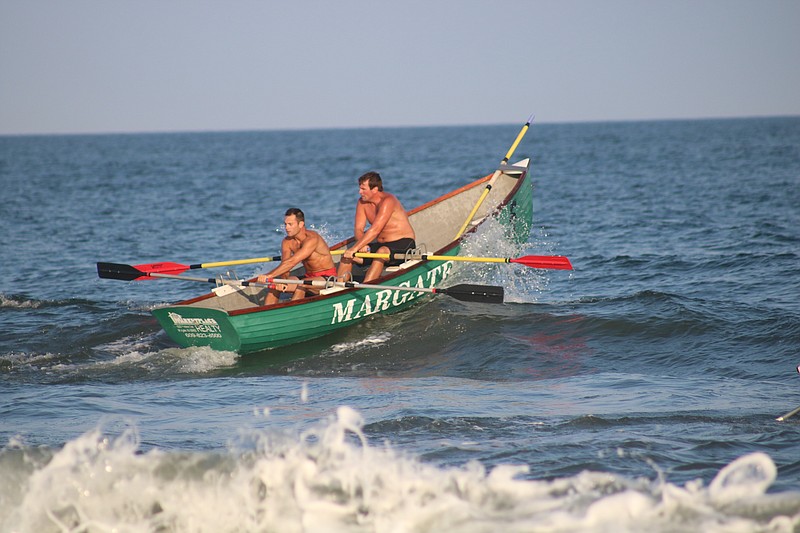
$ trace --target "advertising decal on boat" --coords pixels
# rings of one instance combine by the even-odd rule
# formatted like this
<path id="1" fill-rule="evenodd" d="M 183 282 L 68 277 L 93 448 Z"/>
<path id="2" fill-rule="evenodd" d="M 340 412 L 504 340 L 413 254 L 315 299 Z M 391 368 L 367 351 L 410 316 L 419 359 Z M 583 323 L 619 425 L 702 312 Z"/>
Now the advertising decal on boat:
<path id="1" fill-rule="evenodd" d="M 167 314 L 175 326 L 176 330 L 187 338 L 222 338 L 222 331 L 220 326 L 216 320 L 212 318 L 187 318 L 173 312 Z"/>

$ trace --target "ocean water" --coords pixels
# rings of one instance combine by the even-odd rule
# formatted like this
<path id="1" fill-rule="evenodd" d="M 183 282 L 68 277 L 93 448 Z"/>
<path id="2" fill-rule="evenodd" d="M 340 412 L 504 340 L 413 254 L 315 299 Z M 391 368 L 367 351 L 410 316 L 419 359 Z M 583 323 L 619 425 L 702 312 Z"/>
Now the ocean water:
<path id="1" fill-rule="evenodd" d="M 397 532 L 658 531 L 767 532 L 800 531 L 800 415 L 777 421 L 800 404 L 800 118 L 533 125 L 514 156 L 533 158 L 534 223 L 527 245 L 512 246 L 491 223 L 467 243 L 474 256 L 568 255 L 574 272 L 536 270 L 518 265 L 460 264 L 455 281 L 504 285 L 505 305 L 470 304 L 442 296 L 307 343 L 245 356 L 173 345 L 149 313 L 154 306 L 202 294 L 208 287 L 176 280 L 126 282 L 96 278 L 95 262 L 145 263 L 171 260 L 186 264 L 275 255 L 282 235 L 282 213 L 293 205 L 305 210 L 308 223 L 333 243 L 350 236 L 359 174 L 375 169 L 409 209 L 492 171 L 519 132 L 519 125 L 427 128 L 162 134 L 0 137 L 0 532 L 99 531 L 276 531 Z M 271 268 L 266 264 L 237 267 L 232 274 L 243 278 Z"/>

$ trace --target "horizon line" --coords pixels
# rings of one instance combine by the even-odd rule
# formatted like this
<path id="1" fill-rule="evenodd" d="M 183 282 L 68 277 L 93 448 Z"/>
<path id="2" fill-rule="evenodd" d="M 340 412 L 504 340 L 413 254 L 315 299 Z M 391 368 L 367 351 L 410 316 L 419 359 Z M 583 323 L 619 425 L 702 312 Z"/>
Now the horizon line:
<path id="1" fill-rule="evenodd" d="M 264 133 L 361 130 L 398 129 L 448 128 L 471 127 L 490 127 L 514 125 L 514 121 L 500 123 L 470 123 L 448 124 L 406 125 L 378 125 L 311 127 L 246 128 L 192 129 L 177 129 L 82 131 L 0 132 L 0 137 L 78 136 L 131 135 L 148 135 L 238 133 Z M 743 120 L 771 119 L 786 118 L 800 118 L 800 114 L 765 114 L 758 115 L 687 117 L 653 118 L 619 119 L 599 119 L 551 121 L 543 121 L 537 120 L 531 125 L 569 125 L 615 123 L 668 122 Z"/>

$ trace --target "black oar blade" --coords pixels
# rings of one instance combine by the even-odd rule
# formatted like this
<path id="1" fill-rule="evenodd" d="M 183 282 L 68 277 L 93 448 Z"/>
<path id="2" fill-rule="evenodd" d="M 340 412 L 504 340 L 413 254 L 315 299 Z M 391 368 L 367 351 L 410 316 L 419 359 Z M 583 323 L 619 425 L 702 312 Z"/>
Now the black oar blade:
<path id="1" fill-rule="evenodd" d="M 497 286 L 490 286 L 467 284 L 461 284 L 445 289 L 437 289 L 436 293 L 443 293 L 461 301 L 496 304 L 503 303 L 504 297 L 504 291 L 503 287 Z"/>
<path id="2" fill-rule="evenodd" d="M 97 271 L 100 278 L 130 281 L 135 280 L 146 275 L 147 274 L 130 265 L 101 262 L 97 262 Z"/>

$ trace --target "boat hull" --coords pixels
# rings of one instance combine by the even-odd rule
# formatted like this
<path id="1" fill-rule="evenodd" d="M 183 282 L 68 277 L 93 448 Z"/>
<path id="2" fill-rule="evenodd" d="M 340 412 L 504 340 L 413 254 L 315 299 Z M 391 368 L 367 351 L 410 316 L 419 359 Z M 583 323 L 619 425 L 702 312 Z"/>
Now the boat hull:
<path id="1" fill-rule="evenodd" d="M 360 289 L 341 291 L 319 299 L 299 302 L 279 307 L 267 307 L 251 312 L 235 312 L 181 305 L 155 309 L 153 313 L 170 338 L 182 346 L 209 346 L 214 349 L 249 353 L 310 340 L 352 325 L 378 314 L 389 314 L 403 310 L 423 299 L 431 297 L 429 293 L 386 289 Z M 391 286 L 426 288 L 434 287 L 447 279 L 453 269 L 453 262 L 422 262 L 417 268 L 401 274 L 384 284 Z M 459 249 L 455 247 L 449 255 L 455 255 Z"/>

